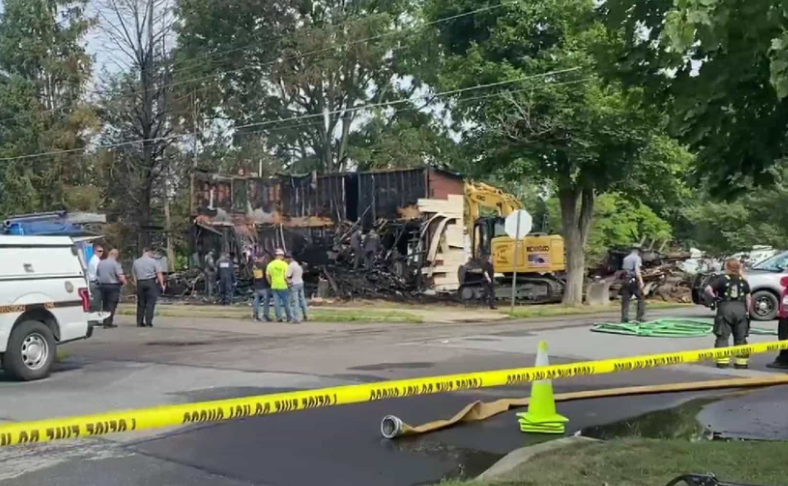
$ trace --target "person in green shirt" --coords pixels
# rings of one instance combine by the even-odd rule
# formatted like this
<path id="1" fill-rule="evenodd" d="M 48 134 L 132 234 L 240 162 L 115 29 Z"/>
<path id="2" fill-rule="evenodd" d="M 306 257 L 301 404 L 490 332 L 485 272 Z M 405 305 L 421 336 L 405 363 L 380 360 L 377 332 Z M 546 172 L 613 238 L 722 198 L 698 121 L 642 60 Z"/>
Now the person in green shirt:
<path id="1" fill-rule="evenodd" d="M 282 308 L 284 308 L 287 320 L 287 322 L 293 322 L 292 312 L 290 306 L 290 292 L 286 277 L 288 270 L 288 265 L 284 258 L 284 251 L 278 248 L 275 253 L 275 260 L 268 264 L 266 271 L 266 277 L 270 285 L 274 298 L 275 315 L 278 322 L 282 322 Z"/>

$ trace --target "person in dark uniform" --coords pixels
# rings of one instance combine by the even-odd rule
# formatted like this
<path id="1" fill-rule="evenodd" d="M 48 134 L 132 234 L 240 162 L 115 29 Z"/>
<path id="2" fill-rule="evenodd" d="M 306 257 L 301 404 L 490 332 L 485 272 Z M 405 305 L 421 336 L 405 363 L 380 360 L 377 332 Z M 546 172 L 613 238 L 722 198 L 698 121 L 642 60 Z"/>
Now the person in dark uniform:
<path id="1" fill-rule="evenodd" d="M 213 298 L 216 282 L 217 269 L 215 259 L 215 250 L 211 250 L 205 255 L 203 269 L 205 280 L 205 289 L 206 295 L 209 300 Z"/>
<path id="2" fill-rule="evenodd" d="M 153 321 L 156 303 L 159 296 L 165 289 L 165 282 L 161 262 L 155 258 L 153 251 L 149 248 L 144 248 L 142 256 L 133 262 L 132 273 L 137 289 L 137 305 L 136 322 L 138 327 L 153 327 Z"/>
<path id="3" fill-rule="evenodd" d="M 100 262 L 97 267 L 97 279 L 99 283 L 102 300 L 102 308 L 104 312 L 108 312 L 109 316 L 103 321 L 104 328 L 115 328 L 114 319 L 117 306 L 119 302 L 122 286 L 126 284 L 126 278 L 122 267 L 118 261 L 119 255 L 119 250 L 113 248 L 109 253 L 108 257 Z"/>
<path id="4" fill-rule="evenodd" d="M 641 267 L 642 267 L 642 259 L 640 255 L 641 249 L 639 245 L 632 245 L 630 254 L 623 259 L 622 271 L 624 272 L 621 293 L 622 297 L 621 302 L 621 321 L 625 323 L 629 322 L 629 309 L 631 299 L 634 295 L 637 299 L 637 311 L 636 320 L 640 322 L 645 320 L 646 305 L 643 292 L 644 286 Z"/>
<path id="5" fill-rule="evenodd" d="M 751 306 L 751 290 L 749 285 L 742 275 L 742 263 L 735 259 L 730 259 L 725 262 L 725 274 L 712 280 L 705 290 L 708 296 L 716 299 L 718 303 L 714 327 L 714 333 L 716 337 L 715 347 L 729 347 L 729 338 L 733 334 L 734 345 L 746 345 L 749 331 L 749 310 Z M 734 358 L 734 364 L 737 369 L 747 369 L 749 355 L 743 354 Z M 717 366 L 721 368 L 729 367 L 730 357 L 717 359 Z"/>
<path id="6" fill-rule="evenodd" d="M 788 350 L 781 350 L 776 358 L 773 362 L 766 365 L 769 368 L 775 369 L 788 370 Z M 788 317 L 779 317 L 778 324 L 778 340 L 782 341 L 784 340 L 788 340 Z"/>
<path id="7" fill-rule="evenodd" d="M 365 265 L 366 270 L 371 270 L 373 266 L 375 258 L 380 251 L 381 241 L 380 237 L 373 227 L 366 236 L 363 243 L 364 247 Z"/>
<path id="8" fill-rule="evenodd" d="M 495 274 L 494 267 L 492 261 L 492 256 L 485 259 L 482 265 L 483 278 L 484 294 L 485 298 L 488 302 L 490 309 L 496 309 L 496 301 L 494 276 Z"/>
<path id="9" fill-rule="evenodd" d="M 364 257 L 364 252 L 362 248 L 363 244 L 363 231 L 359 226 L 353 233 L 351 237 L 351 247 L 353 251 L 354 257 L 354 261 L 353 266 L 354 270 L 358 270 L 362 261 Z"/>
<path id="10" fill-rule="evenodd" d="M 233 300 L 234 267 L 233 262 L 227 253 L 223 253 L 217 262 L 218 272 L 218 276 L 220 283 L 220 288 L 222 299 L 222 305 L 231 305 Z"/>
<path id="11" fill-rule="evenodd" d="M 267 322 L 271 322 L 270 313 L 271 291 L 269 283 L 266 276 L 266 268 L 269 262 L 268 256 L 261 256 L 255 261 L 253 271 L 254 296 L 253 313 L 254 320 L 261 321 L 260 312 L 260 305 L 263 304 L 263 319 Z"/>

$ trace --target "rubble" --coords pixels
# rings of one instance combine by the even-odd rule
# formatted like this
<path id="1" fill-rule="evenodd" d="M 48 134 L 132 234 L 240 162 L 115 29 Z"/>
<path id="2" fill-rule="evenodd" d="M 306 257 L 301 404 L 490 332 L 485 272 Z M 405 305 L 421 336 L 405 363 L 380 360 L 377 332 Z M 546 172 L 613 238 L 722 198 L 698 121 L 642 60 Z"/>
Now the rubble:
<path id="1" fill-rule="evenodd" d="M 665 301 L 684 303 L 691 303 L 692 274 L 685 271 L 683 263 L 692 258 L 692 254 L 688 252 L 663 253 L 653 250 L 645 250 L 642 255 L 643 263 L 642 273 L 645 286 L 644 292 L 647 297 L 657 297 Z M 621 267 L 625 256 L 630 252 L 626 249 L 617 248 L 609 251 L 608 255 L 601 265 L 589 273 L 596 283 L 607 282 L 609 285 L 610 298 L 615 298 L 621 290 Z"/>
<path id="2" fill-rule="evenodd" d="M 333 295 L 342 299 L 365 298 L 384 298 L 415 296 L 417 292 L 417 287 L 406 279 L 384 269 L 376 268 L 369 270 L 361 269 L 357 270 L 337 265 L 322 267 L 322 273 L 332 290 Z"/>

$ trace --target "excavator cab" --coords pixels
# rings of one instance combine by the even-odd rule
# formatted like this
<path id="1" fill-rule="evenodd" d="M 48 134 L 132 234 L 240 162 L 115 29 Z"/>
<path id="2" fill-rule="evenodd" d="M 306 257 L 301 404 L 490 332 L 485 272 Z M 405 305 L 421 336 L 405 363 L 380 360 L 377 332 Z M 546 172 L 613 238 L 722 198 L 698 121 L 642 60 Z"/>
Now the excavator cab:
<path id="1" fill-rule="evenodd" d="M 496 227 L 502 227 L 503 223 L 503 218 L 497 217 L 482 217 L 475 221 L 472 238 L 473 259 L 483 260 L 489 258 L 492 252 L 492 243 L 493 239 L 496 235 Z"/>
<path id="2" fill-rule="evenodd" d="M 493 255 L 493 265 L 497 273 L 510 274 L 514 272 L 514 257 L 515 247 L 514 240 L 507 235 L 505 231 L 504 218 L 492 216 L 479 218 L 474 224 L 472 239 L 473 256 L 472 261 L 477 263 L 472 267 L 479 267 L 481 262 Z M 565 271 L 564 246 L 563 238 L 557 235 L 548 235 L 540 233 L 534 233 L 527 236 L 517 247 L 517 271 L 522 274 L 535 273 L 559 273 Z"/>

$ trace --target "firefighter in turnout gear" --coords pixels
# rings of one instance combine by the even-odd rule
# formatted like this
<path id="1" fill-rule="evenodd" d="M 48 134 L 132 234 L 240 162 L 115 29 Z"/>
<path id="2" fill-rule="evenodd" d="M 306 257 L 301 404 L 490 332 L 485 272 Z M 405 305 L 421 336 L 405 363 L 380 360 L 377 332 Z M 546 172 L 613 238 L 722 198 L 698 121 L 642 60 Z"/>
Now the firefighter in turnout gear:
<path id="1" fill-rule="evenodd" d="M 729 347 L 729 337 L 733 335 L 734 345 L 746 345 L 749 332 L 749 310 L 751 306 L 751 290 L 749 285 L 742 275 L 742 263 L 735 259 L 730 259 L 725 262 L 725 274 L 712 280 L 705 290 L 708 295 L 717 300 L 717 313 L 714 326 L 714 332 L 716 336 L 715 347 Z M 749 355 L 743 354 L 734 357 L 734 366 L 739 369 L 747 369 Z M 721 368 L 729 367 L 730 357 L 717 359 L 717 366 Z"/>

